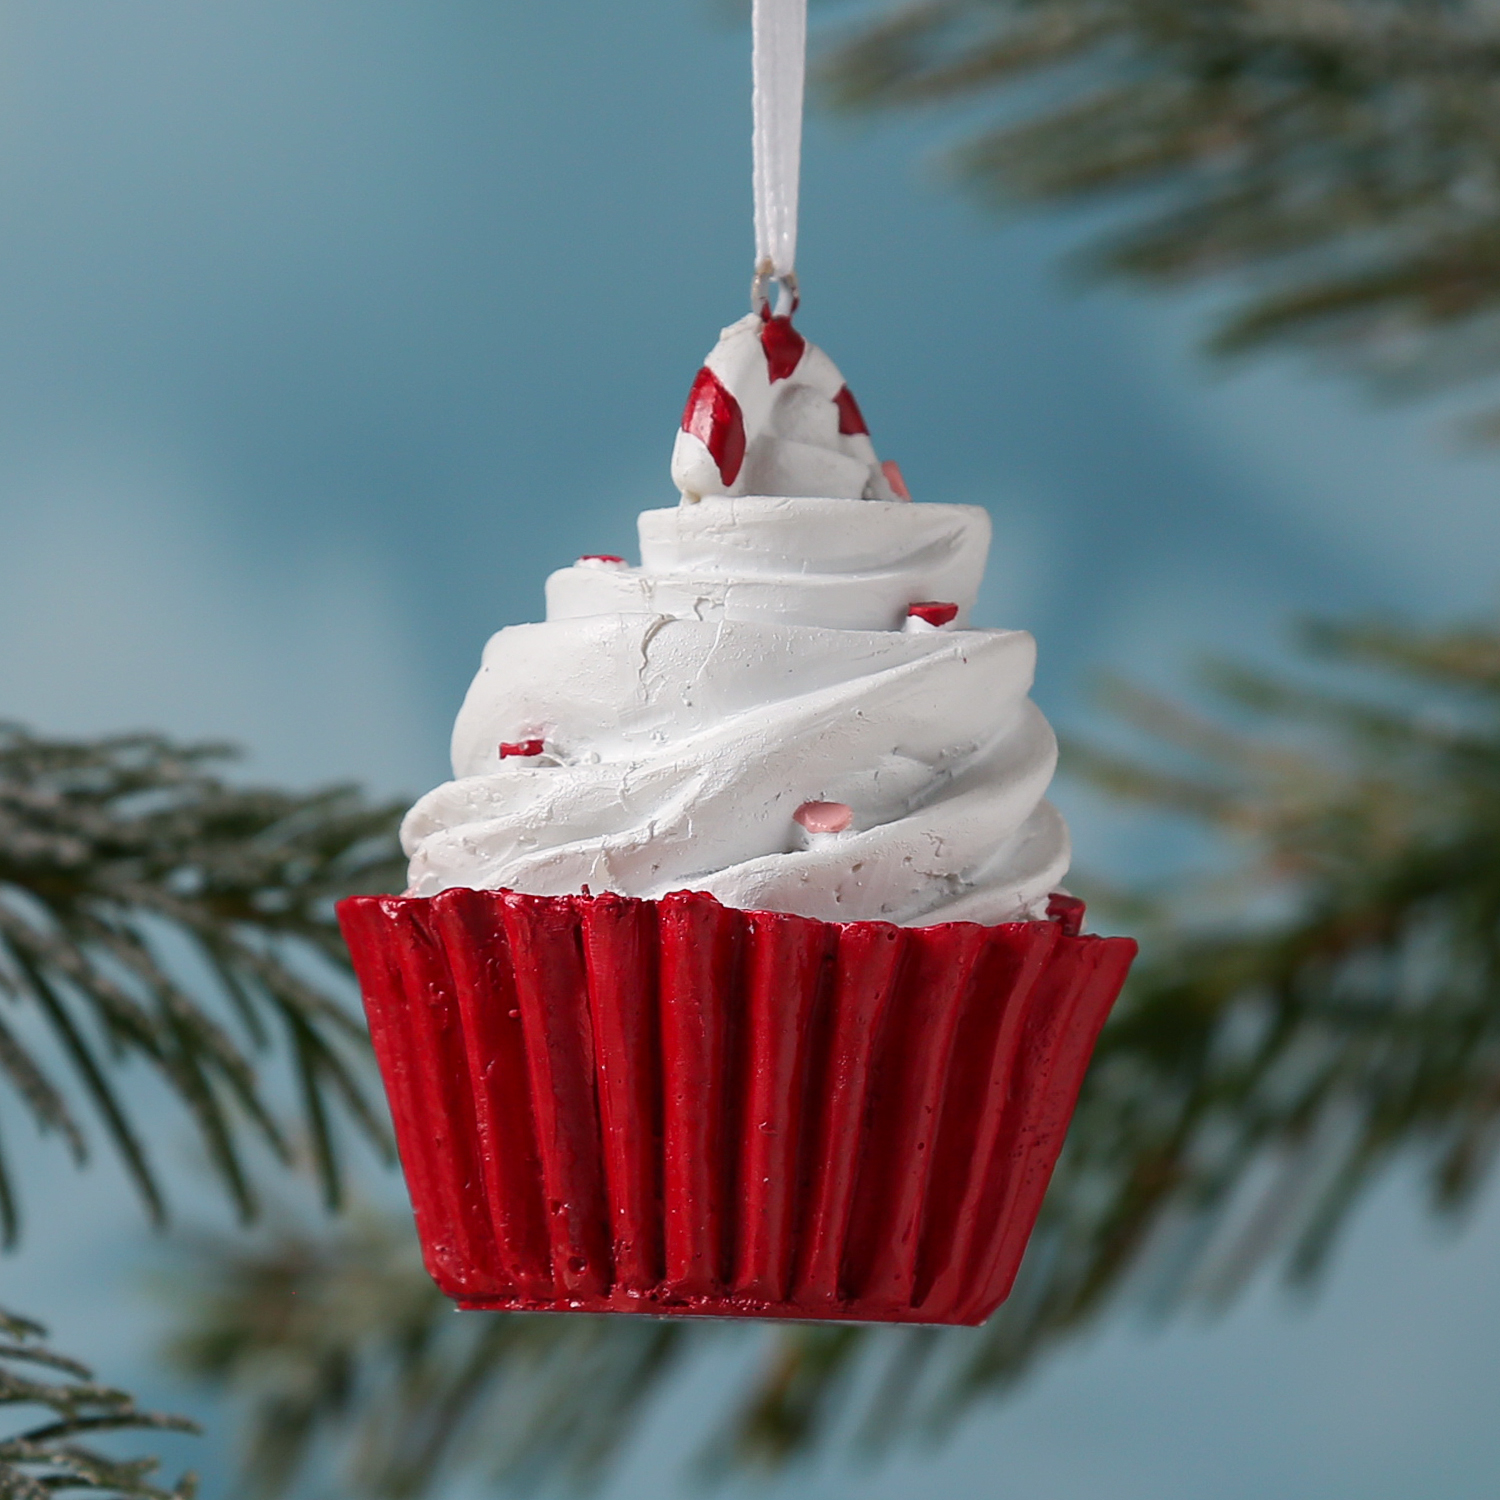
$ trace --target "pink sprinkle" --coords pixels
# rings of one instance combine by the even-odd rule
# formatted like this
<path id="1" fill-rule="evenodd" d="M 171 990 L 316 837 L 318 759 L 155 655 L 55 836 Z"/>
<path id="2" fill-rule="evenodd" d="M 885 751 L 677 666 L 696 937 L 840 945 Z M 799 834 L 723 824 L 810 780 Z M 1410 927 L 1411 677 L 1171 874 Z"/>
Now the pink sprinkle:
<path id="1" fill-rule="evenodd" d="M 851 825 L 853 815 L 851 807 L 841 802 L 825 801 L 810 801 L 799 806 L 793 815 L 795 821 L 812 833 L 840 833 Z"/>
<path id="2" fill-rule="evenodd" d="M 590 562 L 596 562 L 613 565 L 621 565 L 625 563 L 625 559 L 621 556 L 609 554 L 586 554 L 576 560 L 581 563 Z"/>
<path id="3" fill-rule="evenodd" d="M 544 739 L 535 738 L 516 742 L 500 742 L 499 753 L 502 759 L 512 757 L 533 757 L 541 755 L 544 749 Z"/>
<path id="4" fill-rule="evenodd" d="M 892 490 L 900 501 L 908 501 L 912 498 L 904 480 L 899 464 L 893 460 L 886 460 L 881 465 L 882 472 Z"/>
<path id="5" fill-rule="evenodd" d="M 910 604 L 907 611 L 908 617 L 918 618 L 936 627 L 943 626 L 956 618 L 959 608 L 954 602 L 926 601 Z"/>

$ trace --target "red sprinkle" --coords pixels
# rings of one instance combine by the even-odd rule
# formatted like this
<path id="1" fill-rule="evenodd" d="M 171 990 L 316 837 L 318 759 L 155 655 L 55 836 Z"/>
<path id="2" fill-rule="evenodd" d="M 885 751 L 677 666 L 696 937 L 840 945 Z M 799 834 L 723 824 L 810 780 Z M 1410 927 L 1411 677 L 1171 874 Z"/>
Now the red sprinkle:
<path id="1" fill-rule="evenodd" d="M 957 617 L 958 605 L 950 602 L 926 601 L 909 604 L 907 612 L 908 617 L 918 618 L 934 626 L 943 626 Z"/>
<path id="2" fill-rule="evenodd" d="M 536 738 L 515 742 L 500 742 L 499 753 L 502 759 L 512 757 L 534 757 L 542 754 L 544 749 L 544 739 Z"/>
<path id="3" fill-rule="evenodd" d="M 905 481 L 898 463 L 893 460 L 886 460 L 881 465 L 884 476 L 897 498 L 903 501 L 911 501 L 911 495 Z"/>
<path id="4" fill-rule="evenodd" d="M 1049 897 L 1047 909 L 1047 918 L 1058 922 L 1065 936 L 1080 936 L 1086 905 L 1082 899 L 1061 893 L 1052 893 Z"/>
<path id="5" fill-rule="evenodd" d="M 844 435 L 868 434 L 868 428 L 859 406 L 849 387 L 845 384 L 833 398 L 838 409 L 839 417 L 839 432 Z"/>
<path id="6" fill-rule="evenodd" d="M 685 407 L 681 428 L 702 441 L 713 459 L 725 484 L 733 484 L 743 463 L 747 442 L 742 411 L 736 399 L 707 367 L 702 367 L 696 376 Z"/>
<path id="7" fill-rule="evenodd" d="M 799 806 L 793 815 L 794 820 L 810 832 L 817 833 L 837 833 L 846 830 L 852 822 L 853 813 L 849 805 L 840 802 L 822 801 L 810 801 Z"/>
<path id="8" fill-rule="evenodd" d="M 587 562 L 594 561 L 609 564 L 624 564 L 625 560 L 622 556 L 610 554 L 585 554 L 579 558 L 577 562 Z"/>

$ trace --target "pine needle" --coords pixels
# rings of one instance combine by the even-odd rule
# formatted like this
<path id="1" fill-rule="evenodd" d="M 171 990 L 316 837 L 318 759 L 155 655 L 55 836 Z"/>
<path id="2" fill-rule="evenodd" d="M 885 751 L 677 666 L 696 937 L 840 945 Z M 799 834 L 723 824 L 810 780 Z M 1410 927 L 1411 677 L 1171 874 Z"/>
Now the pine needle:
<path id="1" fill-rule="evenodd" d="M 120 1460 L 75 1440 L 88 1435 L 131 1430 L 198 1432 L 197 1425 L 185 1418 L 141 1410 L 127 1393 L 97 1384 L 87 1367 L 38 1343 L 46 1332 L 38 1324 L 0 1310 L 0 1409 L 50 1413 L 47 1421 L 21 1429 L 0 1427 L 0 1500 L 42 1500 L 60 1493 L 84 1493 L 126 1500 L 192 1500 L 197 1480 L 188 1473 L 169 1489 L 151 1481 L 159 1463 L 153 1459 Z M 41 1366 L 70 1377 L 64 1381 L 38 1381 L 20 1372 L 25 1365 Z"/>
<path id="2" fill-rule="evenodd" d="M 121 1063 L 137 1059 L 185 1105 L 220 1183 L 245 1219 L 255 1215 L 259 1201 L 241 1137 L 255 1137 L 276 1159 L 289 1160 L 293 1139 L 309 1139 L 327 1200 L 338 1202 L 343 1172 L 333 1121 L 341 1113 L 388 1158 L 391 1149 L 372 1082 L 362 1022 L 350 1004 L 345 960 L 332 913 L 333 901 L 350 890 L 383 889 L 400 881 L 396 804 L 374 804 L 347 786 L 303 794 L 234 785 L 220 774 L 231 753 L 222 746 L 182 745 L 146 733 L 87 742 L 45 739 L 15 725 L 0 725 L 0 1003 L 39 1022 L 52 1043 L 45 1060 L 35 1040 L 39 1027 L 0 1023 L 0 1087 L 8 1086 L 39 1129 L 58 1132 L 80 1161 L 87 1152 L 89 1112 L 124 1165 L 152 1219 L 162 1223 L 168 1211 L 162 1185 L 128 1101 L 109 1079 Z M 285 1119 L 272 1105 L 262 1071 L 277 1038 L 301 1101 L 299 1116 Z M 19 1232 L 19 1211 L 0 1163 L 0 1230 L 9 1244 Z M 205 957 L 199 970 L 180 961 L 186 948 Z"/>
<path id="3" fill-rule="evenodd" d="M 1243 0 L 1204 4 L 1134 0 L 908 0 L 848 24 L 824 52 L 820 74 L 825 96 L 844 109 L 954 108 L 985 119 L 947 158 L 953 172 L 992 205 L 1108 208 L 1107 225 L 1076 259 L 1081 269 L 1157 286 L 1217 282 L 1232 296 L 1208 347 L 1222 356 L 1288 343 L 1332 356 L 1387 392 L 1412 395 L 1500 373 L 1500 16 L 1482 0 L 1420 5 L 1393 0 L 1320 0 L 1317 4 Z M 1500 421 L 1489 413 L 1465 425 L 1470 434 L 1492 439 Z"/>

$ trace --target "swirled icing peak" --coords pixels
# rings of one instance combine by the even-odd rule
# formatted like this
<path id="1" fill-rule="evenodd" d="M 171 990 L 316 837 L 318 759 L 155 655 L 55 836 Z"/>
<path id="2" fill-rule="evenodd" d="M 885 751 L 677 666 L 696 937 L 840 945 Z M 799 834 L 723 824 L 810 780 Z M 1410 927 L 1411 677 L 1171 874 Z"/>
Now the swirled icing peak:
<path id="1" fill-rule="evenodd" d="M 1068 831 L 1045 797 L 1057 755 L 1053 733 L 1029 697 L 1036 649 L 1029 634 L 970 626 L 990 538 L 989 515 L 978 506 L 909 503 L 894 466 L 879 464 L 854 400 L 834 364 L 779 316 L 753 315 L 726 329 L 695 383 L 671 464 L 683 503 L 639 516 L 640 565 L 611 554 L 589 554 L 547 579 L 545 622 L 507 627 L 492 638 L 453 730 L 453 779 L 420 799 L 402 825 L 414 895 L 462 886 L 561 896 L 586 889 L 653 898 L 684 887 L 709 892 L 728 905 L 841 921 L 992 922 L 1042 917 L 1069 863 Z"/>
<path id="2" fill-rule="evenodd" d="M 714 496 L 818 497 L 893 501 L 907 498 L 899 477 L 878 460 L 858 404 L 834 362 L 793 327 L 791 316 L 774 316 L 766 308 L 726 327 L 694 380 L 670 461 L 673 481 L 688 501 Z"/>

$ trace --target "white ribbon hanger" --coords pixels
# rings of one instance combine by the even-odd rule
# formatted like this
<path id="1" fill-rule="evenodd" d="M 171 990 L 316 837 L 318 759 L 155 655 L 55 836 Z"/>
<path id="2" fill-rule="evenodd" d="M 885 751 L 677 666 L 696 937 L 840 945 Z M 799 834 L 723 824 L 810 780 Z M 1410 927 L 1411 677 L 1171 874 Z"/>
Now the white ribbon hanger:
<path id="1" fill-rule="evenodd" d="M 806 0 L 753 0 L 753 174 L 756 259 L 751 301 L 757 312 L 766 305 L 771 280 L 778 283 L 774 314 L 789 315 L 798 301 L 795 263 L 806 52 Z"/>

